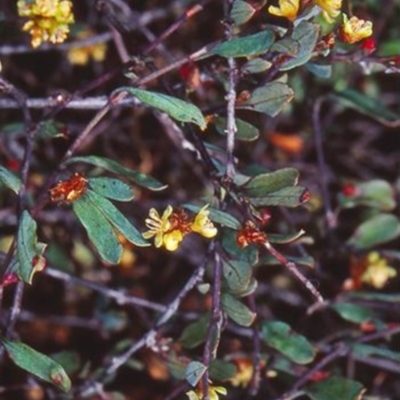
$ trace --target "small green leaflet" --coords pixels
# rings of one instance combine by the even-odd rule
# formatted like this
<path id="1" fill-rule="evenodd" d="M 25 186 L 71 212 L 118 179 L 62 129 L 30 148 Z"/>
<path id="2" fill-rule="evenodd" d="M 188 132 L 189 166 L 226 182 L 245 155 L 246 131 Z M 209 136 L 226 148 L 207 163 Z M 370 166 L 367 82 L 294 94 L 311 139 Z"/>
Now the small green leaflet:
<path id="1" fill-rule="evenodd" d="M 0 182 L 10 189 L 15 193 L 18 194 L 19 191 L 22 184 L 20 178 L 6 168 L 0 165 Z"/>
<path id="2" fill-rule="evenodd" d="M 46 245 L 42 243 L 38 243 L 36 233 L 37 225 L 35 220 L 30 216 L 29 212 L 25 210 L 22 214 L 18 228 L 17 247 L 17 260 L 18 270 L 17 275 L 25 282 L 31 284 L 35 273 L 42 270 L 45 266 L 45 260 L 42 255 L 46 247 Z"/>
<path id="3" fill-rule="evenodd" d="M 256 11 L 256 10 L 252 5 L 247 2 L 243 0 L 235 0 L 232 6 L 229 16 L 231 18 L 235 25 L 241 25 L 245 23 L 250 20 Z"/>
<path id="4" fill-rule="evenodd" d="M 252 311 L 240 301 L 231 295 L 227 293 L 223 293 L 221 296 L 221 303 L 222 309 L 226 312 L 229 317 L 239 325 L 248 327 L 253 323 L 257 315 Z"/>
<path id="5" fill-rule="evenodd" d="M 280 321 L 270 321 L 262 323 L 262 332 L 261 337 L 268 345 L 283 354 L 296 364 L 308 364 L 315 358 L 316 352 L 310 342 L 303 336 L 292 331 L 289 325 Z"/>
<path id="6" fill-rule="evenodd" d="M 336 376 L 332 376 L 320 382 L 313 383 L 307 386 L 304 391 L 313 400 L 360 400 L 361 396 L 364 391 L 363 386 L 358 382 L 348 379 Z"/>
<path id="7" fill-rule="evenodd" d="M 195 387 L 198 383 L 202 377 L 207 368 L 205 365 L 200 362 L 196 361 L 192 361 L 187 365 L 185 375 L 187 381 L 191 386 Z"/>
<path id="8" fill-rule="evenodd" d="M 193 123 L 199 126 L 201 130 L 205 130 L 207 124 L 199 108 L 193 104 L 187 102 L 177 98 L 160 93 L 148 91 L 131 87 L 121 87 L 114 92 L 126 92 L 137 98 L 141 102 L 149 106 L 157 109 L 168 114 L 171 117 L 181 122 Z"/>
<path id="9" fill-rule="evenodd" d="M 210 52 L 212 54 L 217 55 L 228 58 L 229 57 L 247 57 L 254 56 L 266 53 L 272 44 L 274 40 L 274 35 L 273 31 L 269 30 L 264 30 L 264 31 L 251 35 L 237 38 L 217 44 Z"/>
<path id="10" fill-rule="evenodd" d="M 71 385 L 70 380 L 62 366 L 44 354 L 40 353 L 23 343 L 9 340 L 4 338 L 0 338 L 1 343 L 14 363 L 21 368 L 34 375 L 44 380 L 53 384 L 65 392 L 69 392 Z"/>

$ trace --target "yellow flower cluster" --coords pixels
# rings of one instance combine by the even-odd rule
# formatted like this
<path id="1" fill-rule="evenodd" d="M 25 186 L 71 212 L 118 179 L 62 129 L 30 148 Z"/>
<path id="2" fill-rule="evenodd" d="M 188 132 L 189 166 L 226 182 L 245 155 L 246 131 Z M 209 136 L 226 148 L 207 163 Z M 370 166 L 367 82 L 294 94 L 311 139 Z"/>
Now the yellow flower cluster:
<path id="1" fill-rule="evenodd" d="M 170 251 L 176 251 L 185 235 L 191 232 L 195 232 L 207 238 L 213 238 L 217 233 L 217 229 L 210 220 L 209 217 L 208 205 L 204 206 L 196 215 L 193 221 L 190 221 L 186 213 L 182 210 L 174 212 L 173 208 L 169 205 L 162 214 L 162 217 L 153 207 L 149 212 L 149 218 L 145 219 L 146 226 L 150 229 L 142 234 L 145 239 L 147 239 L 154 237 L 154 243 L 157 248 L 164 247 Z"/>
<path id="2" fill-rule="evenodd" d="M 340 39 L 344 42 L 350 44 L 355 43 L 366 38 L 371 36 L 373 32 L 373 26 L 372 22 L 360 19 L 355 16 L 353 16 L 349 19 L 346 14 L 343 14 L 343 23 L 340 28 L 339 33 Z"/>
<path id="3" fill-rule="evenodd" d="M 370 252 L 367 257 L 367 266 L 361 277 L 361 281 L 370 285 L 375 288 L 379 289 L 383 288 L 389 279 L 397 276 L 397 271 L 392 267 L 387 264 L 387 260 L 381 257 L 378 252 Z"/>
<path id="4" fill-rule="evenodd" d="M 80 47 L 74 47 L 68 51 L 67 57 L 71 64 L 78 65 L 86 65 L 91 59 L 97 62 L 103 61 L 106 55 L 107 47 L 105 42 L 95 43 L 96 44 Z M 76 39 L 82 40 L 88 38 L 94 34 L 89 30 L 83 30 L 76 35 Z"/>
<path id="5" fill-rule="evenodd" d="M 30 19 L 23 25 L 22 30 L 30 33 L 32 46 L 36 48 L 43 42 L 60 43 L 64 42 L 69 32 L 69 25 L 74 22 L 74 16 L 72 12 L 72 3 L 68 0 L 19 0 L 17 3 L 18 15 Z"/>
<path id="6" fill-rule="evenodd" d="M 227 395 L 227 391 L 226 387 L 209 385 L 208 390 L 208 396 L 210 400 L 219 400 L 219 394 L 223 395 Z M 185 394 L 189 397 L 189 400 L 203 400 L 203 394 L 201 388 L 197 388 L 199 389 L 189 391 Z"/>

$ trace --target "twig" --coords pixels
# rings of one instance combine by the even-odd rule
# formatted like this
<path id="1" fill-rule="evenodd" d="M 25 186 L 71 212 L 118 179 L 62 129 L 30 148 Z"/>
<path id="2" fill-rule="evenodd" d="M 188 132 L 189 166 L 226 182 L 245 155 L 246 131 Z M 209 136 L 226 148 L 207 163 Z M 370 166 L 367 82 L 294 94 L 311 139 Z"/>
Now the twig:
<path id="1" fill-rule="evenodd" d="M 267 240 L 264 245 L 268 252 L 275 258 L 291 272 L 303 285 L 313 296 L 318 303 L 324 303 L 324 299 L 320 293 L 316 288 L 298 269 L 295 263 L 287 259 L 283 254 L 277 251 Z"/>
<path id="2" fill-rule="evenodd" d="M 256 396 L 259 391 L 261 375 L 261 344 L 260 337 L 259 328 L 258 324 L 252 327 L 253 333 L 252 339 L 253 341 L 252 362 L 253 366 L 253 372 L 250 385 L 249 390 L 251 396 Z M 249 297 L 249 302 L 250 308 L 252 312 L 257 313 L 257 309 L 254 292 Z"/>
<path id="3" fill-rule="evenodd" d="M 201 387 L 203 392 L 203 400 L 209 400 L 209 374 L 208 369 L 212 360 L 216 358 L 216 354 L 219 343 L 222 318 L 221 307 L 220 302 L 221 286 L 222 263 L 219 254 L 215 251 L 214 260 L 214 268 L 212 290 L 212 311 L 210 320 L 208 325 L 202 360 L 204 364 L 207 368 L 202 378 L 202 383 Z"/>
<path id="4" fill-rule="evenodd" d="M 6 337 L 10 337 L 14 334 L 13 333 L 21 308 L 22 301 L 24 289 L 24 282 L 21 281 L 16 284 L 15 290 L 12 307 L 11 308 L 10 314 L 7 322 Z"/>
<path id="5" fill-rule="evenodd" d="M 314 134 L 314 139 L 317 156 L 317 160 L 320 174 L 321 191 L 324 205 L 326 222 L 329 229 L 335 228 L 337 224 L 337 220 L 335 215 L 332 209 L 331 202 L 328 189 L 327 180 L 327 176 L 326 163 L 324 155 L 323 145 L 321 124 L 320 120 L 321 106 L 325 99 L 326 98 L 320 97 L 315 102 L 313 109 L 312 117 Z"/>

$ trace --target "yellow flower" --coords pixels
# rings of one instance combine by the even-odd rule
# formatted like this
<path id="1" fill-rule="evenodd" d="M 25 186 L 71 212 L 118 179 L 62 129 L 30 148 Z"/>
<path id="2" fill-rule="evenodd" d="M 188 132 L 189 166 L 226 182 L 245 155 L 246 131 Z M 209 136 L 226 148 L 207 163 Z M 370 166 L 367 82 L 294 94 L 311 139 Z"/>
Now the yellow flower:
<path id="1" fill-rule="evenodd" d="M 94 44 L 82 47 L 75 47 L 69 50 L 67 56 L 71 64 L 80 65 L 85 65 L 92 59 L 97 62 L 100 62 L 104 60 L 106 54 L 107 46 L 104 42 L 100 42 Z M 76 38 L 81 40 L 88 38 L 94 34 L 89 30 L 83 30 L 77 34 Z"/>
<path id="2" fill-rule="evenodd" d="M 322 10 L 322 14 L 325 20 L 329 23 L 333 23 L 335 18 L 340 14 L 340 10 L 342 5 L 342 0 L 315 0 L 315 2 Z"/>
<path id="3" fill-rule="evenodd" d="M 281 16 L 286 18 L 292 21 L 296 19 L 299 8 L 299 0 L 279 0 L 279 7 L 271 6 L 268 8 L 268 12 L 273 15 L 277 16 Z"/>
<path id="4" fill-rule="evenodd" d="M 149 214 L 149 218 L 145 219 L 146 226 L 150 229 L 142 234 L 145 239 L 149 239 L 155 236 L 155 246 L 158 248 L 163 245 L 164 234 L 170 230 L 171 226 L 169 219 L 174 209 L 169 205 L 166 209 L 161 217 L 158 212 L 154 208 L 150 209 Z"/>
<path id="5" fill-rule="evenodd" d="M 387 259 L 381 258 L 378 252 L 370 252 L 367 257 L 367 262 L 368 264 L 365 271 L 361 277 L 361 281 L 370 285 L 375 288 L 380 289 L 384 287 L 384 286 L 390 278 L 397 276 L 397 271 L 393 268 L 387 264 Z"/>
<path id="6" fill-rule="evenodd" d="M 235 359 L 234 362 L 237 367 L 237 371 L 234 377 L 230 379 L 231 384 L 235 387 L 241 386 L 242 388 L 246 388 L 251 381 L 253 374 L 253 365 L 250 359 L 245 358 Z"/>
<path id="7" fill-rule="evenodd" d="M 373 25 L 371 21 L 366 21 L 358 18 L 354 16 L 349 19 L 346 14 L 343 14 L 343 22 L 340 28 L 339 33 L 340 39 L 344 42 L 350 44 L 354 43 L 371 36 L 373 32 Z"/>
<path id="8" fill-rule="evenodd" d="M 219 400 L 219 394 L 224 395 L 228 394 L 227 393 L 227 389 L 221 386 L 215 386 L 209 385 L 208 390 L 208 395 L 210 400 Z M 192 390 L 186 393 L 186 394 L 189 398 L 189 400 L 203 400 L 203 394 L 201 389 L 195 389 L 197 390 Z"/>
<path id="9" fill-rule="evenodd" d="M 209 219 L 208 203 L 199 211 L 195 217 L 194 221 L 191 225 L 191 230 L 207 238 L 213 238 L 217 233 L 217 229 Z"/>
<path id="10" fill-rule="evenodd" d="M 30 19 L 23 25 L 22 30 L 30 33 L 31 37 L 31 43 L 33 47 L 38 47 L 43 41 L 49 41 L 52 43 L 62 43 L 66 38 L 69 32 L 69 25 L 74 22 L 74 16 L 72 12 L 72 2 L 69 0 L 19 0 L 17 3 L 18 15 L 22 17 L 26 17 Z"/>

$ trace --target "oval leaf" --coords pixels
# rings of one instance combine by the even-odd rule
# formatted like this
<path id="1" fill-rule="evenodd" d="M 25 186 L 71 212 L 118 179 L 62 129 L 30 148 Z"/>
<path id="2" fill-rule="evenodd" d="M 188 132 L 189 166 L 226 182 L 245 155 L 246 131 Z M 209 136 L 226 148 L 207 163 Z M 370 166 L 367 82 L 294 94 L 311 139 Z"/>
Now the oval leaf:
<path id="1" fill-rule="evenodd" d="M 234 293 L 243 291 L 247 288 L 249 284 L 252 277 L 252 267 L 248 263 L 240 261 L 231 260 L 223 261 L 223 274 L 227 282 L 229 287 Z"/>
<path id="2" fill-rule="evenodd" d="M 229 317 L 239 325 L 248 327 L 255 321 L 256 314 L 253 312 L 246 306 L 241 302 L 229 294 L 225 293 L 221 295 L 221 303 L 222 309 L 226 312 Z"/>
<path id="3" fill-rule="evenodd" d="M 271 30 L 266 30 L 261 32 L 251 35 L 243 37 L 237 38 L 221 43 L 217 45 L 212 49 L 210 53 L 214 55 L 217 55 L 228 58 L 231 57 L 245 57 L 254 56 L 266 53 L 272 44 L 274 40 L 274 34 Z"/>
<path id="4" fill-rule="evenodd" d="M 292 39 L 298 43 L 298 50 L 296 56 L 288 61 L 282 64 L 279 70 L 285 71 L 289 70 L 293 68 L 304 64 L 309 61 L 312 56 L 314 50 L 319 36 L 320 30 L 320 25 L 305 21 L 303 21 L 295 27 L 292 35 Z"/>
<path id="5" fill-rule="evenodd" d="M 110 264 L 117 264 L 122 256 L 123 249 L 121 244 L 119 242 L 111 225 L 104 215 L 89 199 L 87 195 L 88 191 L 80 199 L 72 203 L 73 210 L 77 217 L 85 228 L 90 240 L 93 244 L 103 260 Z"/>
<path id="6" fill-rule="evenodd" d="M 394 215 L 388 214 L 379 214 L 369 219 L 360 225 L 355 232 L 352 237 L 348 240 L 348 244 L 358 249 L 366 249 L 371 248 L 380 244 L 388 242 L 400 236 L 400 222 Z"/>
<path id="7" fill-rule="evenodd" d="M 0 165 L 0 182 L 2 183 L 10 189 L 15 193 L 18 194 L 19 191 L 22 184 L 20 178 L 6 168 Z"/>
<path id="8" fill-rule="evenodd" d="M 40 353 L 23 343 L 9 340 L 1 337 L 0 341 L 9 355 L 13 362 L 21 368 L 38 377 L 53 384 L 65 392 L 69 392 L 71 385 L 70 380 L 62 366 L 44 354 Z"/>
<path id="9" fill-rule="evenodd" d="M 237 129 L 235 136 L 236 140 L 251 141 L 256 140 L 259 136 L 259 131 L 256 127 L 249 123 L 240 119 L 236 119 L 235 121 Z M 222 135 L 226 136 L 227 119 L 222 117 L 217 117 L 214 121 L 217 131 Z"/>
<path id="10" fill-rule="evenodd" d="M 210 378 L 215 381 L 225 381 L 230 379 L 234 377 L 237 373 L 238 369 L 235 364 L 225 361 L 217 359 L 213 359 L 210 364 L 209 371 Z"/>
<path id="11" fill-rule="evenodd" d="M 25 282 L 31 284 L 35 272 L 42 270 L 45 265 L 45 260 L 42 255 L 44 252 L 46 245 L 42 243 L 37 243 L 37 233 L 36 235 L 37 225 L 34 219 L 33 220 L 28 211 L 25 210 L 22 214 L 18 230 L 17 244 L 18 276 Z"/>
<path id="12" fill-rule="evenodd" d="M 193 361 L 188 364 L 186 368 L 185 377 L 187 381 L 191 386 L 195 387 L 198 383 L 202 377 L 207 368 L 205 365 L 200 362 L 197 361 Z"/>
<path id="13" fill-rule="evenodd" d="M 299 186 L 293 187 L 287 187 L 277 191 L 271 193 L 264 197 L 250 198 L 251 203 L 256 207 L 265 206 L 272 206 L 293 207 L 297 207 L 302 204 L 309 200 L 309 192 L 306 188 Z"/>
<path id="14" fill-rule="evenodd" d="M 133 199 L 134 195 L 131 187 L 125 183 L 117 179 L 105 177 L 97 177 L 95 178 L 89 178 L 89 184 L 90 188 L 98 194 L 104 197 L 115 200 L 120 201 L 129 201 Z"/>
<path id="15" fill-rule="evenodd" d="M 337 376 L 333 376 L 328 378 L 321 382 L 312 383 L 305 388 L 305 393 L 313 400 L 360 400 L 361 396 L 364 391 L 363 386 L 359 383 L 355 381 Z"/>
<path id="16" fill-rule="evenodd" d="M 256 176 L 248 181 L 242 188 L 246 196 L 251 197 L 262 197 L 268 194 L 284 188 L 290 186 L 296 186 L 298 181 L 299 175 L 298 171 L 293 168 L 285 168 L 269 173 L 261 174 Z"/>
<path id="17" fill-rule="evenodd" d="M 187 349 L 191 349 L 196 347 L 205 341 L 210 317 L 208 313 L 195 321 L 186 326 L 181 335 L 179 339 L 183 347 Z"/>
<path id="18" fill-rule="evenodd" d="M 140 102 L 166 113 L 171 117 L 179 121 L 189 123 L 193 123 L 199 126 L 203 130 L 205 129 L 207 124 L 199 108 L 193 104 L 187 102 L 177 98 L 160 93 L 148 91 L 130 87 L 121 87 L 115 92 L 126 92 L 137 98 Z"/>
<path id="19" fill-rule="evenodd" d="M 267 114 L 272 117 L 276 116 L 283 108 L 288 103 L 294 98 L 294 91 L 285 83 L 281 82 L 271 82 L 264 86 L 258 88 L 253 91 L 248 99 L 236 105 L 236 108 L 241 109 L 247 109 Z"/>
<path id="20" fill-rule="evenodd" d="M 86 191 L 86 196 L 93 205 L 100 210 L 110 223 L 130 242 L 138 246 L 149 246 L 150 244 L 144 239 L 142 235 L 131 223 L 110 201 L 94 192 L 90 190 Z"/>
<path id="21" fill-rule="evenodd" d="M 245 1 L 241 0 L 235 0 L 232 6 L 232 7 L 231 11 L 229 15 L 230 19 L 234 22 L 235 25 L 241 25 L 245 23 L 250 20 L 256 11 L 256 10 L 252 5 Z"/>
<path id="22" fill-rule="evenodd" d="M 83 157 L 74 157 L 67 160 L 65 164 L 70 164 L 80 162 L 90 164 L 104 169 L 114 173 L 122 176 L 132 181 L 138 185 L 154 191 L 162 190 L 166 188 L 166 185 L 161 184 L 160 182 L 148 175 L 125 167 L 117 162 L 113 160 L 107 158 L 95 156 L 87 156 Z"/>
<path id="23" fill-rule="evenodd" d="M 337 303 L 332 305 L 331 308 L 337 313 L 344 319 L 351 322 L 360 324 L 361 323 L 372 321 L 375 317 L 374 313 L 369 308 L 351 303 L 347 303 L 343 302 L 344 303 Z"/>
<path id="24" fill-rule="evenodd" d="M 290 326 L 285 323 L 278 321 L 272 321 L 270 322 L 264 322 L 262 326 L 262 339 L 271 347 L 283 354 L 293 362 L 299 364 L 307 364 L 313 361 L 316 354 L 315 350 L 308 340 L 303 336 L 296 333 L 291 330 Z"/>

